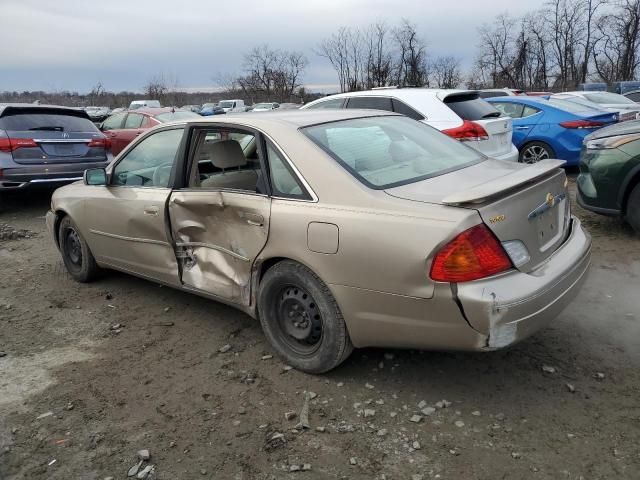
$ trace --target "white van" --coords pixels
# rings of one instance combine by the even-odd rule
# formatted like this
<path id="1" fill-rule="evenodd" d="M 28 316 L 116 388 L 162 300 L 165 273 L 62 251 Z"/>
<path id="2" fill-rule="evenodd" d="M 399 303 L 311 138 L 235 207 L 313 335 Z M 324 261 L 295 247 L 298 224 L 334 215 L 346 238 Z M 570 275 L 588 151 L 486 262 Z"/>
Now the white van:
<path id="1" fill-rule="evenodd" d="M 218 106 L 223 109 L 225 113 L 244 112 L 246 111 L 246 109 L 244 101 L 240 99 L 235 99 L 233 100 L 222 100 L 218 102 Z"/>
<path id="2" fill-rule="evenodd" d="M 160 101 L 156 100 L 133 100 L 129 106 L 129 110 L 134 110 L 140 108 L 161 108 L 161 106 Z"/>

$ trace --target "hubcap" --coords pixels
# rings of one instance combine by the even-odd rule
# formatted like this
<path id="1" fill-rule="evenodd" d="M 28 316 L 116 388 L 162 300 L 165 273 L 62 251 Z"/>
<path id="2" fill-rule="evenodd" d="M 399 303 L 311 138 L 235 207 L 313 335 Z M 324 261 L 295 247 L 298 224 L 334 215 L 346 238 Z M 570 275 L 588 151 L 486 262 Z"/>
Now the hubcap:
<path id="1" fill-rule="evenodd" d="M 66 239 L 65 244 L 67 256 L 70 261 L 75 265 L 81 265 L 82 261 L 82 251 L 80 239 L 76 231 L 70 228 L 66 231 Z"/>
<path id="2" fill-rule="evenodd" d="M 549 152 L 543 147 L 538 145 L 534 145 L 526 148 L 523 154 L 523 163 L 531 164 L 536 163 L 542 160 L 550 158 Z"/>
<path id="3" fill-rule="evenodd" d="M 283 340 L 294 350 L 302 354 L 309 354 L 316 349 L 322 336 L 322 318 L 317 305 L 309 293 L 300 287 L 292 286 L 287 286 L 281 292 L 278 299 L 277 311 L 279 324 Z"/>

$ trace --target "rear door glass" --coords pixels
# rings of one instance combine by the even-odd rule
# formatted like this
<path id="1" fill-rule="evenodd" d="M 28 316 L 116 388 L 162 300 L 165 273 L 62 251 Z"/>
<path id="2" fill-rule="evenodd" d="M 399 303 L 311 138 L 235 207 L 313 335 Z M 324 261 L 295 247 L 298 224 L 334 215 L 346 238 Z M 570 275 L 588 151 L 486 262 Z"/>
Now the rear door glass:
<path id="1" fill-rule="evenodd" d="M 34 114 L 26 113 L 18 113 L 0 117 L 0 129 L 12 131 L 40 131 L 45 130 L 67 132 L 96 132 L 98 128 L 88 119 L 71 115 L 38 113 Z"/>
<path id="2" fill-rule="evenodd" d="M 393 110 L 391 99 L 386 97 L 354 97 L 348 99 L 347 109 L 369 109 L 389 111 L 392 112 Z"/>
<path id="3" fill-rule="evenodd" d="M 139 128 L 142 124 L 143 121 L 145 117 L 143 115 L 130 113 L 127 117 L 124 127 L 126 129 L 132 129 Z"/>
<path id="4" fill-rule="evenodd" d="M 504 115 L 513 118 L 521 118 L 523 115 L 523 111 L 525 106 L 523 104 L 506 102 L 493 102 L 492 105 L 494 107 Z"/>
<path id="5" fill-rule="evenodd" d="M 336 98 L 334 99 L 326 100 L 313 105 L 309 105 L 308 109 L 339 109 L 343 107 L 344 102 L 344 98 Z"/>
<path id="6" fill-rule="evenodd" d="M 492 105 L 481 98 L 475 93 L 471 94 L 451 95 L 444 99 L 444 103 L 460 117 L 464 120 L 468 120 L 472 121 L 499 117 L 500 113 Z"/>
<path id="7" fill-rule="evenodd" d="M 109 117 L 103 122 L 102 126 L 102 130 L 105 131 L 119 129 L 122 127 L 122 123 L 126 114 L 124 113 L 119 113 Z"/>

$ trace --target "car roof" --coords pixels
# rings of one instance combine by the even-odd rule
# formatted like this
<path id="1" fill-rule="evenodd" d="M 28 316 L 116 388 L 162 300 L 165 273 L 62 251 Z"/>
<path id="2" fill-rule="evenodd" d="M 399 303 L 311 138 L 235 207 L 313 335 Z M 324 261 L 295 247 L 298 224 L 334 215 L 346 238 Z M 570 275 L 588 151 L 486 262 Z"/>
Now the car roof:
<path id="1" fill-rule="evenodd" d="M 80 107 L 72 107 L 46 104 L 20 103 L 15 103 L 0 103 L 0 117 L 6 109 L 13 109 L 28 110 L 30 109 L 37 110 L 42 113 L 44 111 L 49 110 L 58 112 L 65 111 L 70 111 L 76 113 L 80 112 L 80 117 L 82 114 L 86 115 L 86 118 L 89 118 L 84 109 Z"/>
<path id="2" fill-rule="evenodd" d="M 532 96 L 520 95 L 518 96 L 507 96 L 493 97 L 485 98 L 486 101 L 491 102 L 493 101 L 498 102 L 521 103 L 528 103 L 542 105 L 547 106 L 551 106 L 547 100 L 542 97 L 538 96 Z"/>
<path id="3" fill-rule="evenodd" d="M 165 113 L 171 113 L 175 111 L 186 111 L 179 108 L 169 107 L 144 107 L 133 110 L 131 110 L 130 113 L 141 113 L 150 116 L 154 116 Z"/>
<path id="4" fill-rule="evenodd" d="M 342 98 L 356 96 L 387 96 L 396 97 L 401 99 L 405 98 L 407 99 L 424 97 L 426 95 L 432 96 L 441 99 L 453 94 L 477 93 L 477 90 L 451 89 L 412 87 L 409 88 L 384 88 L 360 91 L 348 92 L 336 94 L 316 100 L 317 101 L 333 98 Z"/>
<path id="5" fill-rule="evenodd" d="M 223 116 L 197 118 L 179 121 L 172 123 L 179 124 L 225 123 L 235 124 L 260 129 L 276 124 L 291 127 L 296 129 L 324 123 L 353 119 L 386 116 L 403 116 L 392 112 L 372 110 L 342 109 L 292 110 L 281 111 L 269 111 L 259 116 L 249 115 L 244 113 L 223 115 Z"/>

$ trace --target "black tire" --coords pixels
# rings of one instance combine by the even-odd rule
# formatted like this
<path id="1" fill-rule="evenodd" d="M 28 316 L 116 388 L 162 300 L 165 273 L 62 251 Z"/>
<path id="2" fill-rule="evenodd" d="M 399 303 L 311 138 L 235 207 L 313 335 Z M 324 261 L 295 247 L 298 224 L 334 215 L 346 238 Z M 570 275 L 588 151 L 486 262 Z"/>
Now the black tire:
<path id="1" fill-rule="evenodd" d="M 556 155 L 554 150 L 546 143 L 537 141 L 526 143 L 520 150 L 519 155 L 519 163 L 525 163 L 532 164 L 544 159 L 555 158 Z"/>
<path id="2" fill-rule="evenodd" d="M 93 256 L 86 242 L 80 233 L 77 227 L 70 217 L 66 216 L 60 222 L 58 230 L 58 238 L 60 251 L 66 268 L 69 273 L 75 280 L 83 283 L 89 282 L 98 276 L 100 269 L 97 265 Z"/>
<path id="3" fill-rule="evenodd" d="M 626 220 L 631 226 L 638 235 L 640 235 L 640 184 L 637 184 L 633 189 L 630 194 L 627 201 L 626 210 Z"/>
<path id="4" fill-rule="evenodd" d="M 282 261 L 268 270 L 261 281 L 258 294 L 258 308 L 259 318 L 265 335 L 279 356 L 296 369 L 309 373 L 317 374 L 326 372 L 334 368 L 347 359 L 353 349 L 340 309 L 328 288 L 317 275 L 301 264 L 291 261 Z"/>

